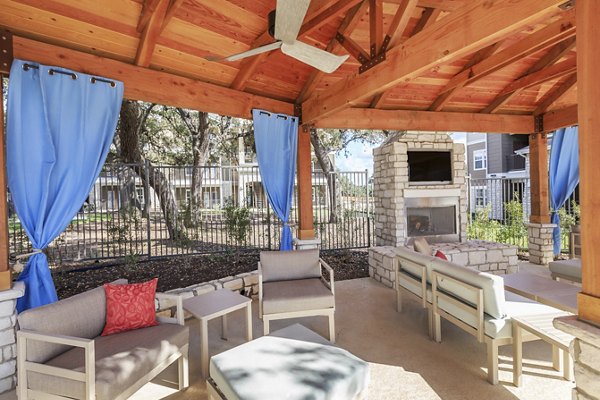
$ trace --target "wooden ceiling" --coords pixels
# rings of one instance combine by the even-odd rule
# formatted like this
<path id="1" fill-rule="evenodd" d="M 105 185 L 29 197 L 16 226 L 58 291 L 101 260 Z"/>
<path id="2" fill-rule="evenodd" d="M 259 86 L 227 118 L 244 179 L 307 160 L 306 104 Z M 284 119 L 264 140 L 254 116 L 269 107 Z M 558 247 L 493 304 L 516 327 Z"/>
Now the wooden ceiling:
<path id="1" fill-rule="evenodd" d="M 60 66 L 124 81 L 127 97 L 248 118 L 251 108 L 259 107 L 278 112 L 294 113 L 294 104 L 301 105 L 303 122 L 312 125 L 326 127 L 409 129 L 445 128 L 451 130 L 533 132 L 535 115 L 543 115 L 565 124 L 576 117 L 577 84 L 576 79 L 575 8 L 565 0 L 312 0 L 299 36 L 302 41 L 337 54 L 351 54 L 350 58 L 333 74 L 324 74 L 309 66 L 284 55 L 278 50 L 235 62 L 208 62 L 205 57 L 230 55 L 274 41 L 267 33 L 267 14 L 277 6 L 275 0 L 0 0 L 0 27 L 12 32 L 14 57 Z M 363 73 L 359 73 L 360 62 L 384 55 L 385 60 Z M 387 37 L 388 44 L 385 52 L 380 51 Z"/>

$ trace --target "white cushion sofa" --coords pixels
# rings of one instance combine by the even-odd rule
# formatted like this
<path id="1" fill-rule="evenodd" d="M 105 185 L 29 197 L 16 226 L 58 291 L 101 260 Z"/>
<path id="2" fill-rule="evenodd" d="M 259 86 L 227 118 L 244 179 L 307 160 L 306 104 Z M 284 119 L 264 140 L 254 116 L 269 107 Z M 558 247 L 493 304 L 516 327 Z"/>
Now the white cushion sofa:
<path id="1" fill-rule="evenodd" d="M 549 268 L 551 275 L 554 280 L 565 279 L 573 282 L 577 282 L 581 283 L 582 279 L 581 263 L 581 259 L 577 258 L 572 259 L 553 261 L 549 263 Z"/>
<path id="2" fill-rule="evenodd" d="M 158 317 L 159 325 L 104 336 L 100 336 L 106 322 L 106 298 L 104 288 L 99 287 L 54 303 L 22 312 L 18 317 L 19 330 L 17 334 L 18 396 L 20 400 L 33 399 L 57 399 L 115 400 L 126 399 L 175 361 L 178 361 L 180 390 L 188 386 L 188 356 L 189 328 L 185 326 L 181 297 L 160 293 L 156 294 L 157 298 L 168 299 L 176 304 L 176 317 Z M 126 283 L 125 279 L 113 283 Z"/>
<path id="3" fill-rule="evenodd" d="M 400 313 L 402 309 L 402 292 L 418 297 L 423 307 L 428 310 L 429 333 L 437 342 L 441 342 L 441 319 L 442 317 L 476 337 L 478 341 L 487 345 L 488 371 L 488 381 L 493 384 L 498 383 L 498 347 L 512 343 L 512 334 L 511 317 L 515 316 L 557 312 L 558 310 L 505 291 L 502 277 L 468 268 L 434 257 L 418 253 L 406 248 L 396 248 L 396 269 L 397 306 Z M 535 336 L 527 335 L 522 340 L 538 340 Z"/>

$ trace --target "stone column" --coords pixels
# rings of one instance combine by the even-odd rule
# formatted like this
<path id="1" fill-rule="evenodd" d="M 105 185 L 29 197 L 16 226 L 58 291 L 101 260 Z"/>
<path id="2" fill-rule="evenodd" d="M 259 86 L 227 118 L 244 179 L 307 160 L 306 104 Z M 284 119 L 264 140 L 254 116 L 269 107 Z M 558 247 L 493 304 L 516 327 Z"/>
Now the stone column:
<path id="1" fill-rule="evenodd" d="M 582 321 L 575 316 L 556 318 L 553 323 L 556 328 L 575 336 L 575 338 L 571 345 L 571 352 L 575 361 L 574 367 L 576 387 L 573 390 L 572 400 L 596 400 L 600 399 L 600 328 Z"/>
<path id="2" fill-rule="evenodd" d="M 23 282 L 16 282 L 12 289 L 5 290 L 0 292 L 0 394 L 13 389 L 16 387 L 16 356 L 17 352 L 16 345 L 16 300 L 24 295 L 25 287 Z"/>
<path id="3" fill-rule="evenodd" d="M 555 224 L 550 224 L 528 223 L 528 237 L 529 259 L 530 262 L 535 264 L 546 265 L 553 260 L 553 244 L 552 235 Z"/>

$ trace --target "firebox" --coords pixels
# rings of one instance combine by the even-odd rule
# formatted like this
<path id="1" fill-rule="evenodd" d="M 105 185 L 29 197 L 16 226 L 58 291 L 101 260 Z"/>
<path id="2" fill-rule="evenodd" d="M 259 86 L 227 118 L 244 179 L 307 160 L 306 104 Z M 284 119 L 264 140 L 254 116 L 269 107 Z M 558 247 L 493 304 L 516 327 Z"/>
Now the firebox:
<path id="1" fill-rule="evenodd" d="M 459 237 L 457 226 L 459 226 L 458 215 L 458 198 L 454 197 L 422 197 L 420 198 L 409 198 L 405 199 L 406 213 L 406 237 L 411 238 L 422 236 L 426 237 L 432 242 L 440 242 L 459 241 Z"/>

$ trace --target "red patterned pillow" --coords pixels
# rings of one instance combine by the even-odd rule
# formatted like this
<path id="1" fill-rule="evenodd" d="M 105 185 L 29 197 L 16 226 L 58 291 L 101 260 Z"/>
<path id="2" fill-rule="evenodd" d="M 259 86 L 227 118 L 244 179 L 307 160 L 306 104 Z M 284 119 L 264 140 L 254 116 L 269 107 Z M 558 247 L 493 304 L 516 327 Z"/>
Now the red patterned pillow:
<path id="1" fill-rule="evenodd" d="M 436 255 L 434 256 L 447 261 L 448 260 L 447 256 L 442 252 L 443 251 L 437 250 L 435 254 Z"/>
<path id="2" fill-rule="evenodd" d="M 158 278 L 155 278 L 147 282 L 121 285 L 105 284 L 106 304 L 107 309 L 106 324 L 101 335 L 104 336 L 120 332 L 157 325 L 155 310 L 155 295 Z"/>

